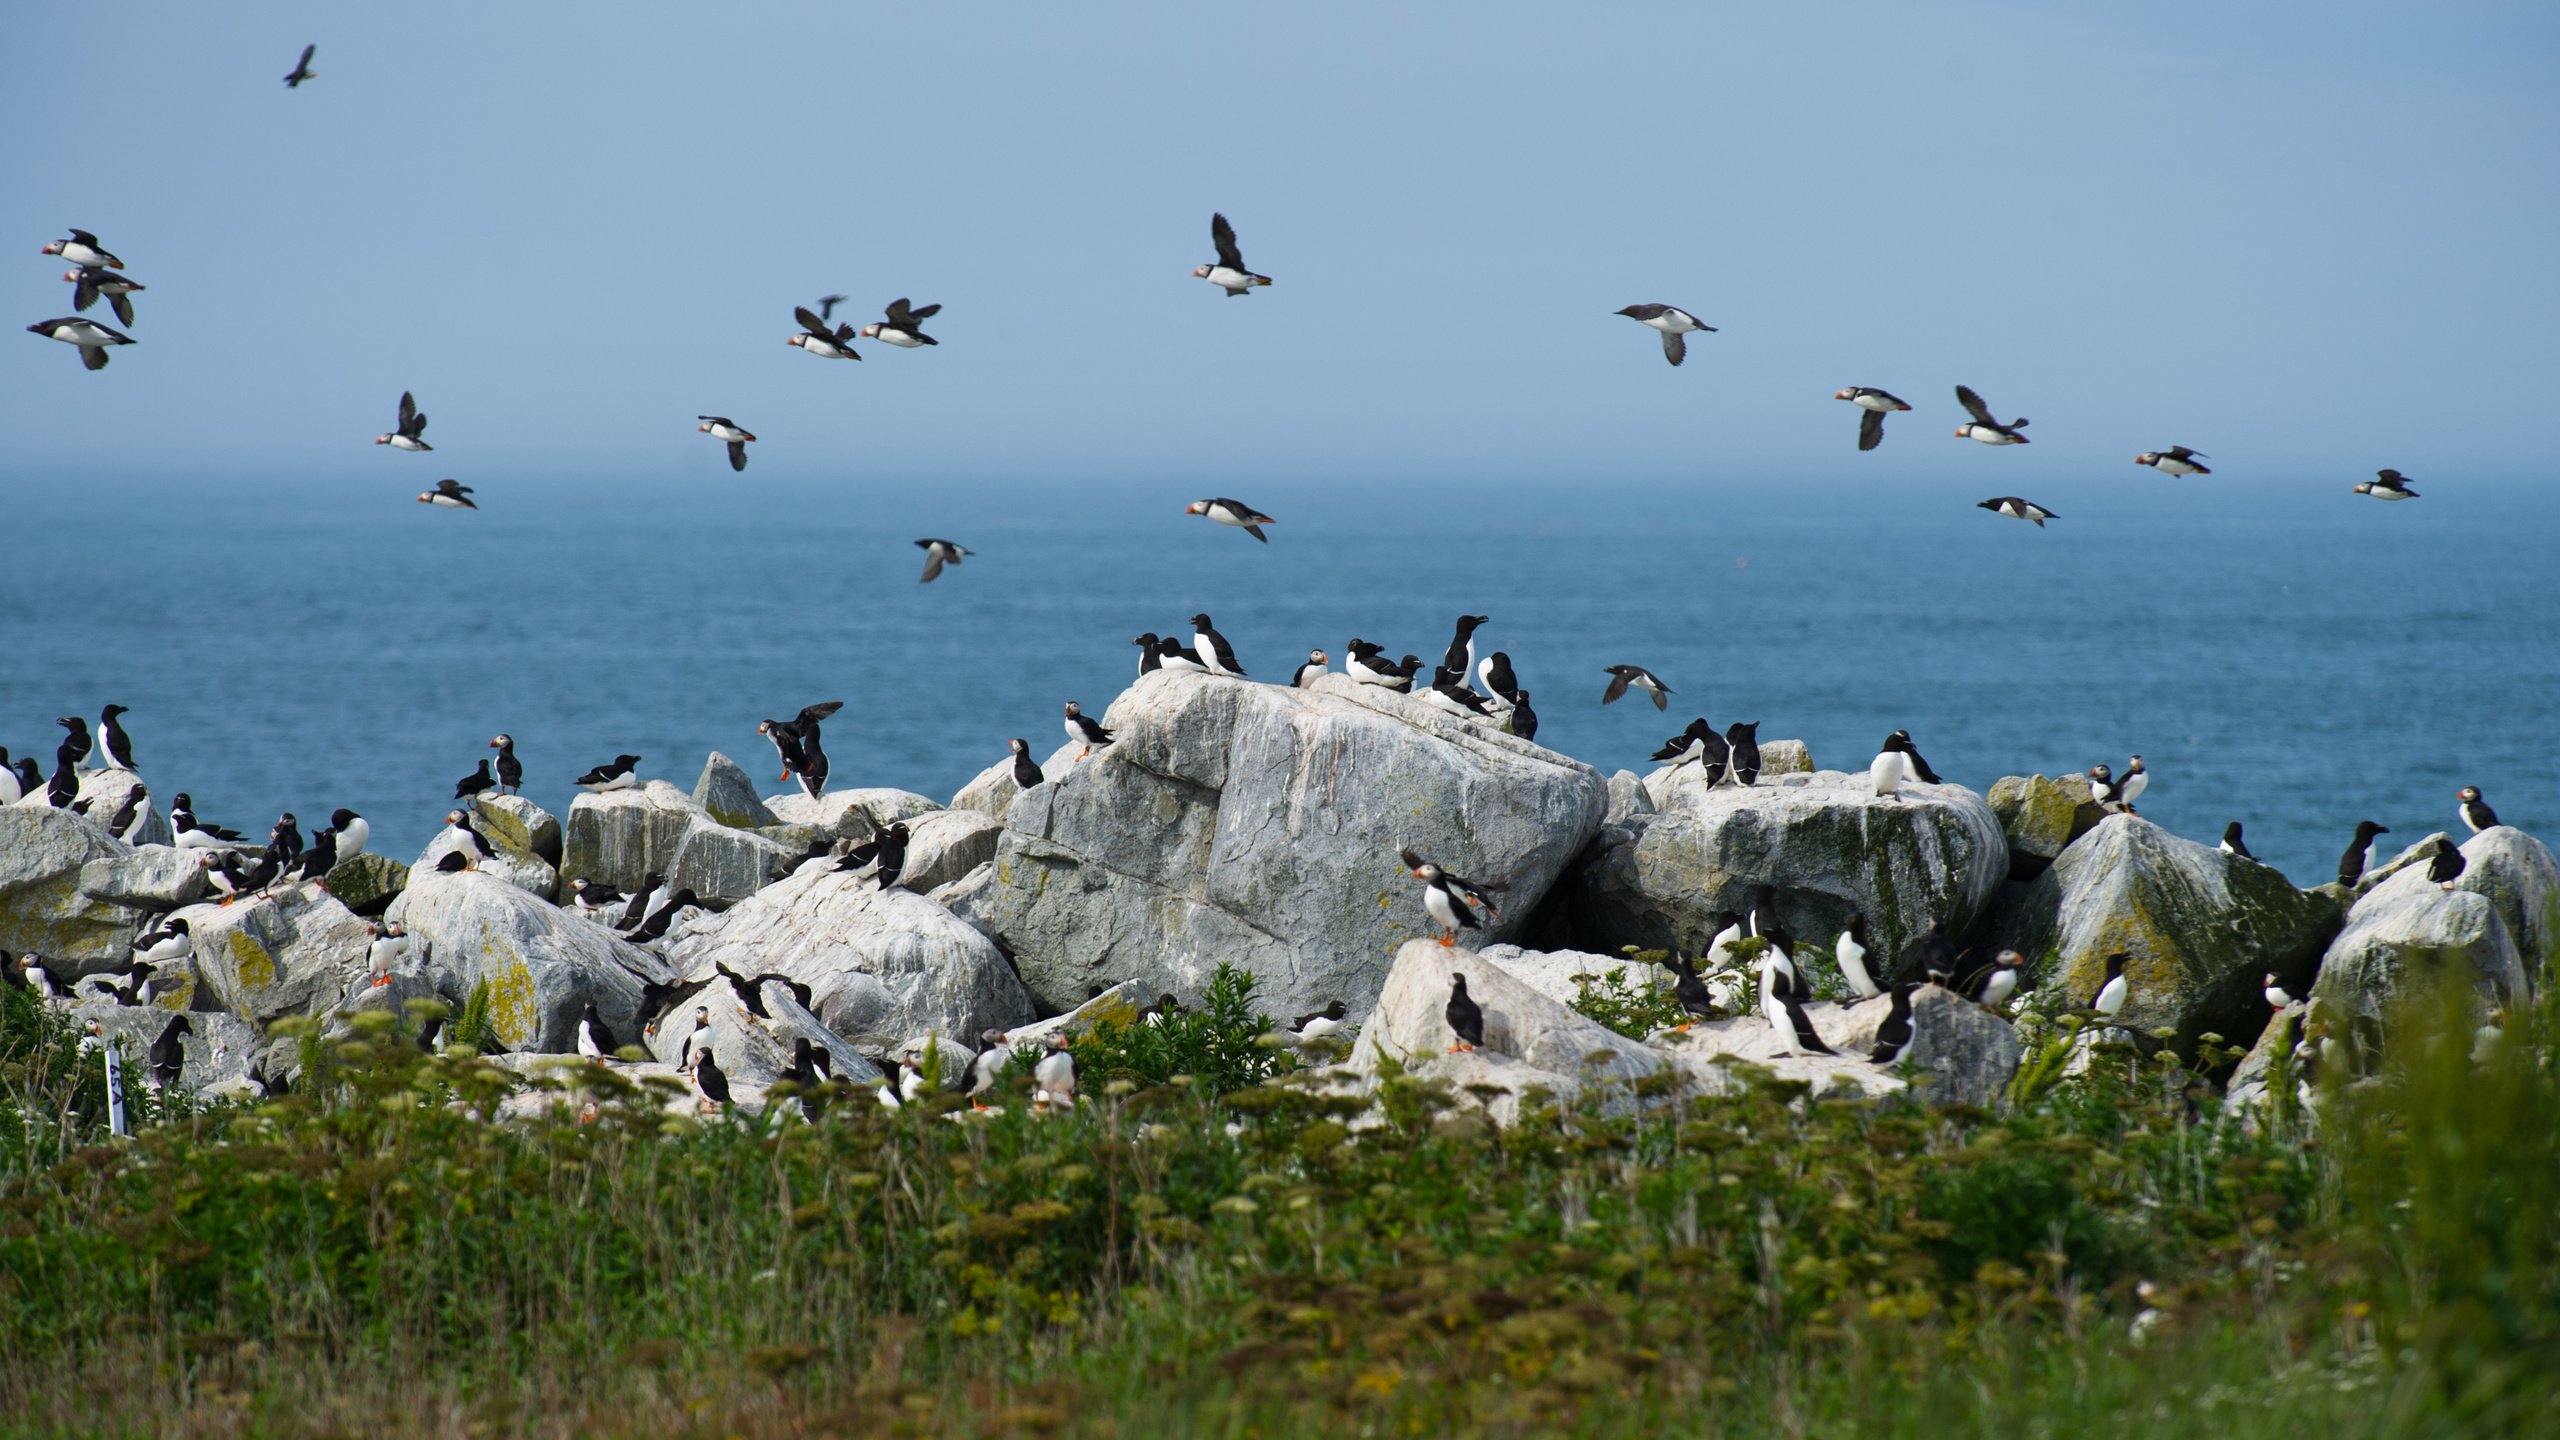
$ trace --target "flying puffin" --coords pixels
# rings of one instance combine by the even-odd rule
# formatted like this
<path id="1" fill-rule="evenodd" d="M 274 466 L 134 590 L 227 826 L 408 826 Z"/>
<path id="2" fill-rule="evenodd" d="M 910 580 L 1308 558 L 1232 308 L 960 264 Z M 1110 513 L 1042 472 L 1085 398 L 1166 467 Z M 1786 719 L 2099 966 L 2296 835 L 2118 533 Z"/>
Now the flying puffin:
<path id="1" fill-rule="evenodd" d="M 940 575 L 946 565 L 957 565 L 974 552 L 947 540 L 929 538 L 913 541 L 915 545 L 925 550 L 927 556 L 920 583 L 930 583 Z"/>
<path id="2" fill-rule="evenodd" d="M 1998 423 L 1984 400 L 1968 386 L 1958 385 L 1955 392 L 1959 402 L 1973 418 L 1971 422 L 1958 426 L 1954 433 L 1956 438 L 1970 438 L 1989 445 L 2008 445 L 2028 443 L 2028 438 L 2020 432 L 2030 423 L 2024 416 L 2005 425 Z"/>
<path id="3" fill-rule="evenodd" d="M 1269 277 L 1251 272 L 1242 258 L 1234 230 L 1222 213 L 1213 213 L 1211 232 L 1218 259 L 1214 262 L 1194 268 L 1193 275 L 1221 288 L 1231 298 L 1248 294 L 1253 287 L 1273 284 Z"/>
<path id="4" fill-rule="evenodd" d="M 101 247 L 96 234 L 72 227 L 69 232 L 70 239 L 49 242 L 42 247 L 41 254 L 61 257 L 68 263 L 79 266 L 124 270 L 124 262 Z"/>
<path id="5" fill-rule="evenodd" d="M 1325 651 L 1319 648 L 1310 650 L 1308 659 L 1293 675 L 1292 688 L 1306 688 L 1312 685 L 1318 677 L 1328 673 L 1329 657 Z"/>
<path id="6" fill-rule="evenodd" d="M 1114 737 L 1111 731 L 1094 719 L 1083 714 L 1077 701 L 1069 700 L 1063 706 L 1063 728 L 1070 742 L 1083 746 L 1075 759 L 1079 761 L 1089 755 L 1094 748 L 1110 745 Z"/>
<path id="7" fill-rule="evenodd" d="M 1645 303 L 1626 306 L 1612 313 L 1633 319 L 1659 331 L 1666 361 L 1676 367 L 1684 361 L 1686 352 L 1684 335 L 1691 332 L 1715 333 L 1716 327 L 1705 325 L 1687 312 L 1677 307 L 1660 303 Z"/>
<path id="8" fill-rule="evenodd" d="M 2498 826 L 2500 822 L 2495 812 L 2486 804 L 2479 789 L 2474 786 L 2464 786 L 2457 793 L 2460 817 L 2473 834 Z"/>
<path id="9" fill-rule="evenodd" d="M 1259 541 L 1268 544 L 1268 538 L 1259 527 L 1276 523 L 1274 519 L 1235 499 L 1221 497 L 1193 501 L 1186 508 L 1185 514 L 1204 516 L 1218 523 L 1242 529 Z"/>
<path id="10" fill-rule="evenodd" d="M 294 69 L 282 81 L 290 89 L 298 89 L 299 85 L 316 76 L 316 71 L 312 70 L 310 63 L 316 51 L 316 43 L 305 45 Z"/>
<path id="11" fill-rule="evenodd" d="M 825 321 L 831 321 L 833 307 L 837 304 L 845 302 L 848 298 L 845 294 L 839 293 L 821 297 L 818 303 L 820 318 Z"/>
<path id="12" fill-rule="evenodd" d="M 827 768 L 822 749 L 817 749 L 821 722 L 837 713 L 843 706 L 843 701 L 829 701 L 804 707 L 792 720 L 764 719 L 756 729 L 775 745 L 783 770 L 778 778 L 787 780 L 797 774 L 803 777 L 804 790 L 814 779 L 819 789 L 808 789 L 813 796 L 823 788 Z"/>
<path id="13" fill-rule="evenodd" d="M 473 487 L 460 485 L 456 479 L 446 478 L 438 481 L 434 491 L 421 493 L 416 497 L 419 502 L 446 508 L 462 508 L 477 509 L 477 504 L 468 498 L 474 492 Z"/>
<path id="14" fill-rule="evenodd" d="M 725 417 L 698 414 L 698 432 L 709 434 L 725 443 L 733 472 L 743 472 L 747 464 L 746 443 L 757 440 L 756 436 Z"/>
<path id="15" fill-rule="evenodd" d="M 76 316 L 68 316 L 45 321 L 25 327 L 29 332 L 77 346 L 81 352 L 82 363 L 88 370 L 101 370 L 107 366 L 111 347 L 137 343 L 132 338 L 108 326 Z"/>
<path id="16" fill-rule="evenodd" d="M 2008 518 L 2030 521 L 2041 529 L 2047 519 L 2060 518 L 2057 513 L 2017 496 L 2002 496 L 1977 502 L 1977 507 L 1989 510 Z"/>
<path id="17" fill-rule="evenodd" d="M 805 307 L 794 307 L 793 316 L 803 329 L 787 338 L 786 343 L 819 358 L 860 361 L 862 357 L 849 344 L 855 332 L 850 322 L 839 324 L 832 331 L 821 317 Z"/>
<path id="18" fill-rule="evenodd" d="M 937 303 L 911 309 L 909 299 L 902 297 L 887 304 L 885 321 L 865 325 L 859 333 L 864 338 L 874 339 L 903 348 L 938 345 L 939 341 L 921 331 L 919 322 L 937 314 L 942 307 Z"/>
<path id="19" fill-rule="evenodd" d="M 1862 409 L 1859 425 L 1858 447 L 1861 452 L 1876 449 L 1882 441 L 1884 416 L 1890 412 L 1911 410 L 1911 406 L 1883 390 L 1871 387 L 1853 386 L 1836 391 L 1834 399 L 1851 402 Z"/>
<path id="20" fill-rule="evenodd" d="M 2364 494 L 2380 500 L 2395 501 L 2418 498 L 2419 494 L 2395 468 L 2378 470 L 2376 480 L 2360 483 L 2352 487 L 2353 493 Z"/>
<path id="21" fill-rule="evenodd" d="M 423 431 L 427 428 L 428 418 L 415 404 L 413 392 L 404 391 L 399 404 L 397 427 L 394 432 L 378 435 L 375 443 L 409 451 L 431 451 L 434 447 L 422 439 Z"/>
<path id="22" fill-rule="evenodd" d="M 1242 679 L 1247 675 L 1237 660 L 1230 644 L 1212 625 L 1210 616 L 1204 612 L 1190 617 L 1194 627 L 1193 648 L 1201 661 L 1214 674 Z"/>
<path id="23" fill-rule="evenodd" d="M 640 783 L 634 769 L 641 758 L 637 755 L 623 754 L 616 757 L 612 762 L 592 768 L 574 782 L 580 788 L 595 794 L 635 787 Z"/>
<path id="24" fill-rule="evenodd" d="M 1675 692 L 1645 667 L 1620 664 L 1604 667 L 1612 678 L 1605 690 L 1602 701 L 1604 705 L 1613 703 L 1624 696 L 1632 686 L 1647 693 L 1659 711 L 1667 711 L 1667 697 Z"/>
<path id="25" fill-rule="evenodd" d="M 2195 462 L 2206 457 L 2186 446 L 2173 446 L 2161 452 L 2144 452 L 2135 457 L 2135 464 L 2153 467 L 2162 473 L 2174 476 L 2207 475 L 2212 473 L 2210 468 Z"/>
<path id="26" fill-rule="evenodd" d="M 126 325 L 135 324 L 133 306 L 128 296 L 148 288 L 141 283 L 100 266 L 84 266 L 65 272 L 63 279 L 75 285 L 74 310 L 86 312 L 102 294 L 106 297 L 120 322 Z"/>

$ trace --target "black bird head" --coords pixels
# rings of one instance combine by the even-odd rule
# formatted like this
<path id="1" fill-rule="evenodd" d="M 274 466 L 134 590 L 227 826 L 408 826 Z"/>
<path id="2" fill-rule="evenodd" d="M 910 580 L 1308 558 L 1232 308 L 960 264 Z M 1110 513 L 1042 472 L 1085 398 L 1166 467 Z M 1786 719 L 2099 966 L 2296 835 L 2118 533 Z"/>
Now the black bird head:
<path id="1" fill-rule="evenodd" d="M 1210 616 L 1204 612 L 1191 616 L 1191 623 L 1198 629 L 1204 630 L 1214 628 Z"/>
<path id="2" fill-rule="evenodd" d="M 2356 833 L 2360 840 L 2368 841 L 2374 836 L 2391 833 L 2388 828 L 2372 821 L 2367 820 L 2358 822 Z"/>

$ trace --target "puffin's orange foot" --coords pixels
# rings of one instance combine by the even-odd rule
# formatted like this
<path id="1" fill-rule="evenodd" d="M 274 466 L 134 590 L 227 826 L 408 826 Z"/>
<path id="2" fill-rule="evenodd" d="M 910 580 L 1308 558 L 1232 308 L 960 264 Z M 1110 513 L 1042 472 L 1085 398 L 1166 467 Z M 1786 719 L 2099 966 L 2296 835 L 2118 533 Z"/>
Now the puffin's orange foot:
<path id="1" fill-rule="evenodd" d="M 1454 938 L 1452 934 L 1445 934 L 1436 942 L 1443 947 L 1454 947 Z"/>

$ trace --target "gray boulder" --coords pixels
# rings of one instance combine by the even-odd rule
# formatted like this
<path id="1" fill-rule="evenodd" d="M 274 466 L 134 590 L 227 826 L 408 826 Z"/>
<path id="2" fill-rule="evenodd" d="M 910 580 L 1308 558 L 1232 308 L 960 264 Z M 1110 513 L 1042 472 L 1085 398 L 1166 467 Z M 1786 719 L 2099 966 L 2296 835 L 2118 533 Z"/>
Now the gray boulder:
<path id="1" fill-rule="evenodd" d="M 2277 870 L 2171 834 L 2139 815 L 2115 815 L 2073 844 L 2031 885 L 2014 913 L 2015 930 L 1993 938 L 2034 958 L 2058 951 L 2059 961 L 2037 983 L 2061 987 L 2074 1003 L 2086 1003 L 2103 983 L 2106 958 L 2125 951 L 2130 995 L 2123 1026 L 2143 1033 L 2171 1027 L 2185 1052 L 2207 1031 L 2227 1036 L 2253 1033 L 2264 1017 L 2263 976 L 2271 971 L 2297 987 L 2307 984 L 2318 955 L 2336 933 L 2341 919 L 2331 896 L 2296 890 Z"/>
<path id="2" fill-rule="evenodd" d="M 407 883 L 409 866 L 368 849 L 332 867 L 325 881 L 326 887 L 358 915 L 380 915 Z"/>
<path id="3" fill-rule="evenodd" d="M 178 1038 L 185 1057 L 176 1084 L 179 1089 L 200 1094 L 236 1094 L 251 1087 L 248 1074 L 258 1036 L 250 1024 L 230 1014 L 197 1013 L 188 1015 L 189 1031 Z M 79 1005 L 75 1017 L 84 1025 L 92 1020 L 100 1025 L 101 1038 L 117 1041 L 123 1061 L 149 1072 L 149 1051 L 179 1012 L 162 1006 L 119 1006 L 102 1002 Z"/>
<path id="4" fill-rule="evenodd" d="M 923 894 L 958 880 L 994 859 L 1003 827 L 1000 821 L 975 811 L 951 810 L 933 812 L 911 822 L 906 864 L 900 884 Z"/>
<path id="5" fill-rule="evenodd" d="M 472 802 L 477 828 L 495 845 L 533 856 L 556 870 L 563 856 L 563 831 L 559 821 L 540 807 L 520 795 L 481 795 Z"/>
<path id="6" fill-rule="evenodd" d="M 137 847 L 118 857 L 89 861 L 81 867 L 80 891 L 93 899 L 147 911 L 166 911 L 203 898 L 211 888 L 195 851 L 181 850 L 163 843 Z"/>
<path id="7" fill-rule="evenodd" d="M 1629 1082 L 1662 1071 L 1671 1062 L 1641 1042 L 1617 1035 L 1477 952 L 1416 939 L 1401 945 L 1347 1062 L 1353 1073 L 1375 1077 L 1390 1059 L 1411 1076 L 1448 1078 L 1465 1093 L 1484 1086 L 1501 1093 L 1482 1098 L 1496 1124 L 1516 1122 L 1533 1089 L 1543 1088 L 1568 1105 L 1593 1081 Z M 1484 1046 L 1475 1052 L 1451 1052 L 1456 1040 L 1445 1018 L 1454 975 L 1466 976 L 1469 992 L 1484 1014 Z"/>
<path id="8" fill-rule="evenodd" d="M 1014 780 L 1012 760 L 1009 756 L 982 771 L 953 796 L 949 809 L 956 811 L 973 811 L 1001 820 L 1021 790 Z M 1061 744 L 1041 763 L 1044 776 L 1051 784 L 1062 779 L 1071 771 L 1079 745 Z"/>
<path id="9" fill-rule="evenodd" d="M 2421 981 L 2446 980 L 2470 986 L 2483 1009 L 2516 1002 L 2529 993 L 2524 959 L 2492 896 L 2464 886 L 2472 878 L 2467 872 L 2449 892 L 2428 879 L 2424 867 L 2404 868 L 2358 900 L 2325 955 L 2311 993 L 2314 1007 L 2328 1015 L 2386 1020 L 2402 991 Z"/>
<path id="10" fill-rule="evenodd" d="M 2560 949 L 2560 868 L 2551 851 L 2535 838 L 2512 826 L 2498 826 L 2472 836 L 2460 846 L 2467 867 L 2457 884 L 2463 889 L 2487 896 L 2517 946 L 2529 976 L 2540 979 Z"/>
<path id="11" fill-rule="evenodd" d="M 881 891 L 872 881 L 825 869 L 780 880 L 716 916 L 695 917 L 671 932 L 667 952 L 672 965 L 689 979 L 713 976 L 721 964 L 740 974 L 780 973 L 811 987 L 815 1012 L 822 1023 L 841 1037 L 900 1037 L 930 1032 L 960 1038 L 1029 1021 L 1038 1010 L 996 945 L 936 903 L 899 887 Z"/>
<path id="12" fill-rule="evenodd" d="M 1604 816 L 1604 825 L 1617 825 L 1655 813 L 1656 807 L 1642 777 L 1622 769 L 1611 776 L 1607 783 L 1608 804 Z"/>
<path id="13" fill-rule="evenodd" d="M 641 1044 L 661 1063 L 685 1070 L 693 1053 L 707 1046 L 726 1077 L 762 1088 L 773 1084 L 790 1068 L 795 1039 L 805 1038 L 829 1056 L 835 1078 L 856 1085 L 878 1084 L 885 1077 L 878 1067 L 799 1004 L 787 986 L 766 982 L 759 997 L 771 1019 L 759 1020 L 749 1010 L 737 986 L 721 978 L 661 1022 L 653 1034 L 624 1041 Z M 708 1011 L 707 1022 L 695 1019 L 696 1010 Z"/>
<path id="14" fill-rule="evenodd" d="M 938 802 L 916 793 L 883 786 L 832 791 L 814 799 L 798 792 L 770 797 L 764 802 L 781 823 L 814 826 L 840 839 L 865 842 L 875 834 L 875 819 L 882 824 L 893 819 L 910 819 L 942 808 Z"/>
<path id="15" fill-rule="evenodd" d="M 1960 786 L 1907 784 L 1896 798 L 1878 797 L 1865 776 L 1826 771 L 1743 787 L 1704 788 L 1693 765 L 1676 778 L 1649 777 L 1647 787 L 1659 810 L 1609 827 L 1584 859 L 1569 890 L 1571 930 L 1581 947 L 1604 952 L 1626 945 L 1701 953 L 1712 938 L 1717 912 L 1747 910 L 1758 885 L 1776 885 L 1782 919 L 1801 940 L 1826 948 L 1852 914 L 1865 914 L 1876 953 L 1891 958 L 1932 923 L 1956 933 L 1985 908 L 2007 870 L 2007 846 L 1996 819 L 1980 797 Z"/>
<path id="16" fill-rule="evenodd" d="M 1074 1003 L 1094 984 L 1136 978 L 1195 997 L 1222 961 L 1253 971 L 1273 1013 L 1310 1011 L 1338 997 L 1359 1017 L 1374 1003 L 1397 943 L 1432 928 L 1397 852 L 1409 846 L 1464 876 L 1504 884 L 1501 919 L 1473 938 L 1500 940 L 1517 932 L 1602 819 L 1607 786 L 1590 768 L 1481 725 L 1458 723 L 1419 701 L 1332 675 L 1303 690 L 1156 671 L 1119 696 L 1104 719 L 1119 738 L 1010 806 L 996 859 L 995 927 L 1034 993 L 1055 1009 Z"/>
<path id="17" fill-rule="evenodd" d="M 317 885 L 280 887 L 272 898 L 189 906 L 177 913 L 189 923 L 194 966 L 202 990 L 221 1008 L 261 1026 L 287 1016 L 319 1015 L 338 1005 L 348 992 L 367 982 L 365 961 L 371 937 L 363 921 Z"/>
<path id="18" fill-rule="evenodd" d="M 781 824 L 781 820 L 757 794 L 753 781 L 739 764 L 717 751 L 711 753 L 692 793 L 692 802 L 722 825 L 743 829 Z"/>
<path id="19" fill-rule="evenodd" d="M 596 794 L 582 794 L 573 800 L 566 822 L 560 871 L 564 879 L 587 878 L 627 892 L 640 886 L 647 875 L 671 873 L 678 852 L 699 811 L 684 792 L 665 780 L 652 780 L 639 787 Z"/>
<path id="20" fill-rule="evenodd" d="M 560 878 L 554 867 L 528 851 L 505 844 L 499 834 L 480 826 L 482 837 L 490 842 L 492 854 L 476 859 L 476 871 L 501 878 L 532 896 L 549 901 L 559 890 Z M 446 855 L 462 847 L 462 842 L 441 826 L 409 870 L 413 878 L 437 873 L 436 867 Z"/>
<path id="21" fill-rule="evenodd" d="M 655 954 L 627 942 L 600 924 L 541 900 L 494 875 L 475 872 L 444 874 L 422 869 L 389 910 L 388 918 L 403 925 L 411 938 L 411 949 L 441 997 L 460 1011 L 477 985 L 488 985 L 492 1028 L 507 1049 L 557 1051 L 574 1047 L 574 1025 L 590 999 L 617 1035 L 637 1033 L 636 1015 L 644 984 L 673 981 L 676 972 Z"/>
<path id="22" fill-rule="evenodd" d="M 2278 1064 L 2291 1064 L 2300 1075 L 2300 1063 L 2294 1056 L 2304 1034 L 2308 1007 L 2298 999 L 2282 1009 L 2271 1012 L 2256 1041 L 2235 1068 L 2225 1087 L 2225 1105 L 2236 1108 L 2249 1108 L 2264 1104 Z"/>
<path id="23" fill-rule="evenodd" d="M 936 887 L 928 892 L 928 898 L 983 935 L 994 938 L 995 865 L 989 863 L 978 866 L 959 878 Z"/>
<path id="24" fill-rule="evenodd" d="M 668 875 L 671 884 L 692 889 L 703 900 L 714 904 L 747 897 L 786 874 L 803 858 L 803 850 L 758 833 L 724 826 L 705 815 L 697 815 L 694 824 L 687 830 Z"/>
<path id="25" fill-rule="evenodd" d="M 2107 812 L 2090 798 L 2089 782 L 2083 777 L 2050 778 L 2038 775 L 2004 777 L 1993 784 L 1987 799 L 2008 840 L 2012 878 L 2023 881 L 2038 877 L 2075 840 L 2096 826 Z"/>
<path id="26" fill-rule="evenodd" d="M 137 919 L 133 909 L 100 902 L 82 889 L 91 862 L 120 860 L 129 852 L 96 824 L 72 812 L 21 803 L 0 808 L 0 949 L 13 953 L 34 952 L 63 963 L 112 962 L 123 959 Z"/>
<path id="27" fill-rule="evenodd" d="M 1674 976 L 1667 967 L 1636 962 L 1623 955 L 1610 956 L 1569 950 L 1551 951 L 1528 950 L 1514 944 L 1484 946 L 1480 954 L 1517 980 L 1569 1007 L 1579 997 L 1587 976 L 1596 982 L 1615 972 L 1623 972 L 1627 983 L 1636 989 L 1670 989 Z"/>
<path id="28" fill-rule="evenodd" d="M 1817 773 L 1807 744 L 1801 740 L 1777 739 L 1761 743 L 1762 778 L 1799 774 L 1808 775 Z"/>

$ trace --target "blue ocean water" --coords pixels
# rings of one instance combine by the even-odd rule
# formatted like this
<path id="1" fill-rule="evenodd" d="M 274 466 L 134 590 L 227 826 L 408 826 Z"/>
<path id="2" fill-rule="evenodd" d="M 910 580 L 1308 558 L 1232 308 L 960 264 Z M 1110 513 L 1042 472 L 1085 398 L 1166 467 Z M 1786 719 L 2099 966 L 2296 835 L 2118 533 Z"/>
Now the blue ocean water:
<path id="1" fill-rule="evenodd" d="M 56 715 L 124 702 L 143 773 L 161 796 L 189 789 L 205 818 L 261 834 L 279 811 L 365 813 L 385 853 L 413 855 L 496 732 L 516 735 L 534 800 L 565 811 L 575 775 L 623 750 L 687 788 L 712 749 L 776 773 L 755 722 L 825 698 L 848 702 L 826 731 L 836 785 L 893 785 L 945 797 L 1024 735 L 1045 755 L 1069 697 L 1098 713 L 1135 673 L 1131 637 L 1209 610 L 1255 676 L 1284 682 L 1312 645 L 1339 655 L 1352 634 L 1434 658 L 1460 612 L 1491 615 L 1479 648 L 1508 650 L 1544 721 L 1540 741 L 1603 769 L 1633 768 L 1692 715 L 1760 721 L 1763 738 L 1802 737 L 1825 768 L 1860 767 L 1899 725 L 1948 778 L 1982 789 L 2002 774 L 2075 771 L 2141 753 L 2154 775 L 2143 813 L 2207 842 L 2238 818 L 2258 853 L 2305 885 L 2327 878 L 2354 822 L 2370 816 L 2405 841 L 2456 823 L 2453 790 L 2476 782 L 2508 822 L 2560 834 L 2558 500 L 2520 483 L 2389 506 L 2346 494 L 2346 478 L 2025 484 L 2063 515 L 2043 531 L 1972 508 L 1990 486 L 1559 476 L 1536 484 L 1379 476 L 1231 485 L 1279 519 L 1269 546 L 1181 512 L 1220 484 L 1010 477 L 926 487 L 857 471 L 824 485 L 676 466 L 657 476 L 479 482 L 477 514 L 416 505 L 434 464 L 375 454 L 338 483 L 159 476 L 64 485 L 0 474 L 15 537 L 0 586 L 0 743 L 50 764 Z M 1603 709 L 1604 665 L 1647 664 L 1679 691 L 1666 715 L 1634 697 Z M 926 586 L 912 539 L 947 535 L 979 553 Z"/>

